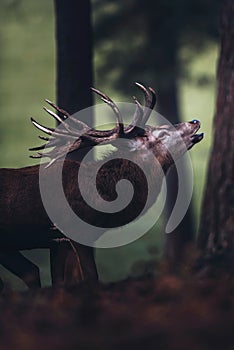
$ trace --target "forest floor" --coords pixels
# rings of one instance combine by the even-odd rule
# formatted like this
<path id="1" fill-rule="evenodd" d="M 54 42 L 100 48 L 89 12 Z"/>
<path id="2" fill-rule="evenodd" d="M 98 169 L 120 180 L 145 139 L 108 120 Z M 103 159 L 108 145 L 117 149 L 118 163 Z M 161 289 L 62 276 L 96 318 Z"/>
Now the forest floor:
<path id="1" fill-rule="evenodd" d="M 37 350 L 55 349 L 57 350 L 90 349 L 155 349 L 175 350 L 234 349 L 234 279 L 230 277 L 224 277 L 217 279 L 197 279 L 189 277 L 179 278 L 168 274 L 164 274 L 158 277 L 151 277 L 134 280 L 128 280 L 113 284 L 82 285 L 71 288 L 44 288 L 40 290 L 21 292 L 5 291 L 0 297 L 0 349 Z"/>

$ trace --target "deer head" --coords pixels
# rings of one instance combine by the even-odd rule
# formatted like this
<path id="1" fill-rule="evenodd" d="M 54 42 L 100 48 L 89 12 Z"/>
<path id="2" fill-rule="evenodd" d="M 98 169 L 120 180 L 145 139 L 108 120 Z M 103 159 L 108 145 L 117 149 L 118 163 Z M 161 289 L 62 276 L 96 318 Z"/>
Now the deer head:
<path id="1" fill-rule="evenodd" d="M 164 169 L 166 169 L 187 150 L 203 139 L 203 133 L 197 134 L 200 124 L 199 120 L 194 120 L 174 125 L 166 125 L 155 127 L 146 125 L 156 101 L 155 91 L 150 86 L 147 90 L 142 84 L 135 83 L 143 92 L 145 97 L 145 106 L 143 107 L 135 97 L 133 97 L 136 105 L 136 109 L 131 123 L 127 126 L 124 125 L 122 116 L 118 107 L 107 95 L 94 88 L 91 89 L 100 96 L 102 100 L 111 107 L 116 117 L 116 124 L 114 128 L 110 130 L 98 130 L 91 128 L 86 124 L 68 113 L 48 100 L 45 101 L 61 115 L 58 115 L 46 108 L 43 109 L 60 123 L 60 127 L 56 129 L 46 127 L 40 124 L 31 118 L 33 125 L 51 137 L 39 137 L 48 143 L 38 147 L 31 148 L 32 151 L 39 151 L 45 148 L 54 148 L 50 151 L 31 156 L 33 158 L 50 157 L 52 161 L 46 166 L 48 167 L 57 160 L 65 155 L 83 148 L 112 143 L 112 144 L 118 139 L 127 139 L 128 151 L 132 152 L 136 151 L 143 159 L 147 159 L 149 154 L 153 154 L 161 164 Z"/>
<path id="2" fill-rule="evenodd" d="M 188 122 L 171 125 L 152 126 L 146 125 L 156 101 L 155 91 L 151 88 L 146 88 L 141 84 L 135 83 L 143 91 L 145 99 L 145 106 L 141 105 L 134 96 L 135 111 L 130 125 L 124 125 L 121 113 L 117 105 L 106 95 L 97 89 L 93 89 L 112 110 L 116 117 L 116 124 L 111 130 L 98 130 L 90 127 L 51 102 L 46 100 L 59 114 L 58 115 L 46 108 L 44 109 L 61 124 L 56 129 L 45 127 L 32 119 L 32 123 L 40 130 L 46 133 L 50 137 L 39 137 L 48 143 L 30 150 L 39 151 L 35 158 L 47 157 L 51 159 L 42 172 L 49 181 L 43 190 L 47 199 L 47 192 L 53 187 L 52 203 L 48 202 L 55 215 L 53 222 L 57 223 L 61 218 L 60 227 L 64 227 L 63 220 L 67 220 L 71 230 L 77 230 L 77 224 L 70 221 L 69 213 L 64 214 L 61 198 L 63 191 L 57 193 L 62 183 L 69 205 L 82 221 L 90 223 L 91 229 L 89 236 L 87 232 L 88 228 L 80 229 L 87 234 L 81 244 L 89 244 L 102 234 L 104 228 L 111 228 L 123 226 L 131 222 L 141 214 L 145 213 L 155 202 L 162 186 L 164 175 L 173 163 L 195 144 L 202 140 L 203 134 L 196 133 L 200 127 L 200 122 L 196 120 Z M 78 151 L 82 149 L 104 144 L 113 144 L 117 149 L 117 153 L 108 155 L 104 160 L 90 163 L 83 162 L 59 162 L 60 159 L 64 159 L 69 153 Z M 117 190 L 118 182 L 123 179 L 128 180 L 133 185 L 134 193 L 128 186 L 123 188 L 122 195 Z M 81 174 L 80 181 L 77 187 L 77 172 Z M 40 152 L 45 146 L 49 149 L 44 152 Z M 113 203 L 113 212 L 108 211 Z M 62 232 L 67 232 L 67 225 Z M 117 203 L 121 209 L 116 210 Z M 58 175 L 61 174 L 62 182 Z M 58 168 L 63 170 L 58 172 Z M 121 205 L 126 202 L 126 206 Z"/>

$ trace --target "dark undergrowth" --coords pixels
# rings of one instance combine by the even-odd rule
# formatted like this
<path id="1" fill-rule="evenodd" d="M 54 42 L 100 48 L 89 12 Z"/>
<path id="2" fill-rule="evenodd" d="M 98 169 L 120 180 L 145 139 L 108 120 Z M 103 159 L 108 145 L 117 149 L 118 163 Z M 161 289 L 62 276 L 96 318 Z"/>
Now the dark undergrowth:
<path id="1" fill-rule="evenodd" d="M 46 288 L 39 290 L 23 292 L 4 291 L 0 298 L 0 349 L 36 350 L 57 349 L 103 349 L 166 349 L 186 350 L 200 349 L 234 349 L 234 279 L 230 277 L 197 279 L 188 277 L 179 278 L 168 274 L 164 274 L 159 277 L 130 280 L 113 284 L 83 285 L 71 288 Z"/>

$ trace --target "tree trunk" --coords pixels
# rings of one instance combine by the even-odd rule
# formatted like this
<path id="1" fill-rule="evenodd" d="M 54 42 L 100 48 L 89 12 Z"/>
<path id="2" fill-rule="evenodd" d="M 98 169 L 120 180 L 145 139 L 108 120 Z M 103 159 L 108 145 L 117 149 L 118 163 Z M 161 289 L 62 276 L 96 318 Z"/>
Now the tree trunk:
<path id="1" fill-rule="evenodd" d="M 57 78 L 57 104 L 70 113 L 74 113 L 93 105 L 93 96 L 90 88 L 93 84 L 92 53 L 92 37 L 91 8 L 90 1 L 86 0 L 66 0 L 55 0 L 56 30 L 56 36 Z M 94 256 L 93 248 L 84 246 L 72 241 L 70 245 L 65 242 L 52 247 L 50 251 L 51 261 L 52 280 L 54 285 L 64 283 L 75 284 L 81 281 L 92 281 L 97 279 L 97 274 Z M 79 160 L 87 151 L 70 154 L 69 158 Z M 93 117 L 90 110 L 88 121 L 87 118 L 84 122 L 91 126 L 93 125 Z M 73 252 L 77 251 L 77 255 Z"/>
<path id="2" fill-rule="evenodd" d="M 225 4 L 221 19 L 221 49 L 218 67 L 218 92 L 216 110 L 214 121 L 214 142 L 209 164 L 206 189 L 204 197 L 198 242 L 198 245 L 207 261 L 216 261 L 222 257 L 226 262 L 232 260 L 233 265 L 234 255 L 233 251 L 234 245 L 234 20 L 234 1 L 228 0 Z"/>
<path id="3" fill-rule="evenodd" d="M 86 0 L 55 0 L 56 27 L 57 59 L 57 104 L 71 113 L 74 113 L 82 109 L 92 106 L 93 102 L 92 94 L 90 88 L 93 84 L 92 55 L 92 36 L 91 13 L 91 8 L 90 1 Z M 93 123 L 90 114 L 90 120 L 86 121 L 89 124 Z"/>

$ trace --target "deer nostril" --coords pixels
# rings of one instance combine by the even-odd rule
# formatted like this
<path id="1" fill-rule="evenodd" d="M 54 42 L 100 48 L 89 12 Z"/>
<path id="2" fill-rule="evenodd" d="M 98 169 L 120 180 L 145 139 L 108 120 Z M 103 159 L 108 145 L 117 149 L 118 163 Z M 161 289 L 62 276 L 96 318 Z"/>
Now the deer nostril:
<path id="1" fill-rule="evenodd" d="M 195 119 L 191 121 L 188 123 L 195 124 L 199 124 L 201 123 L 197 120 Z"/>

